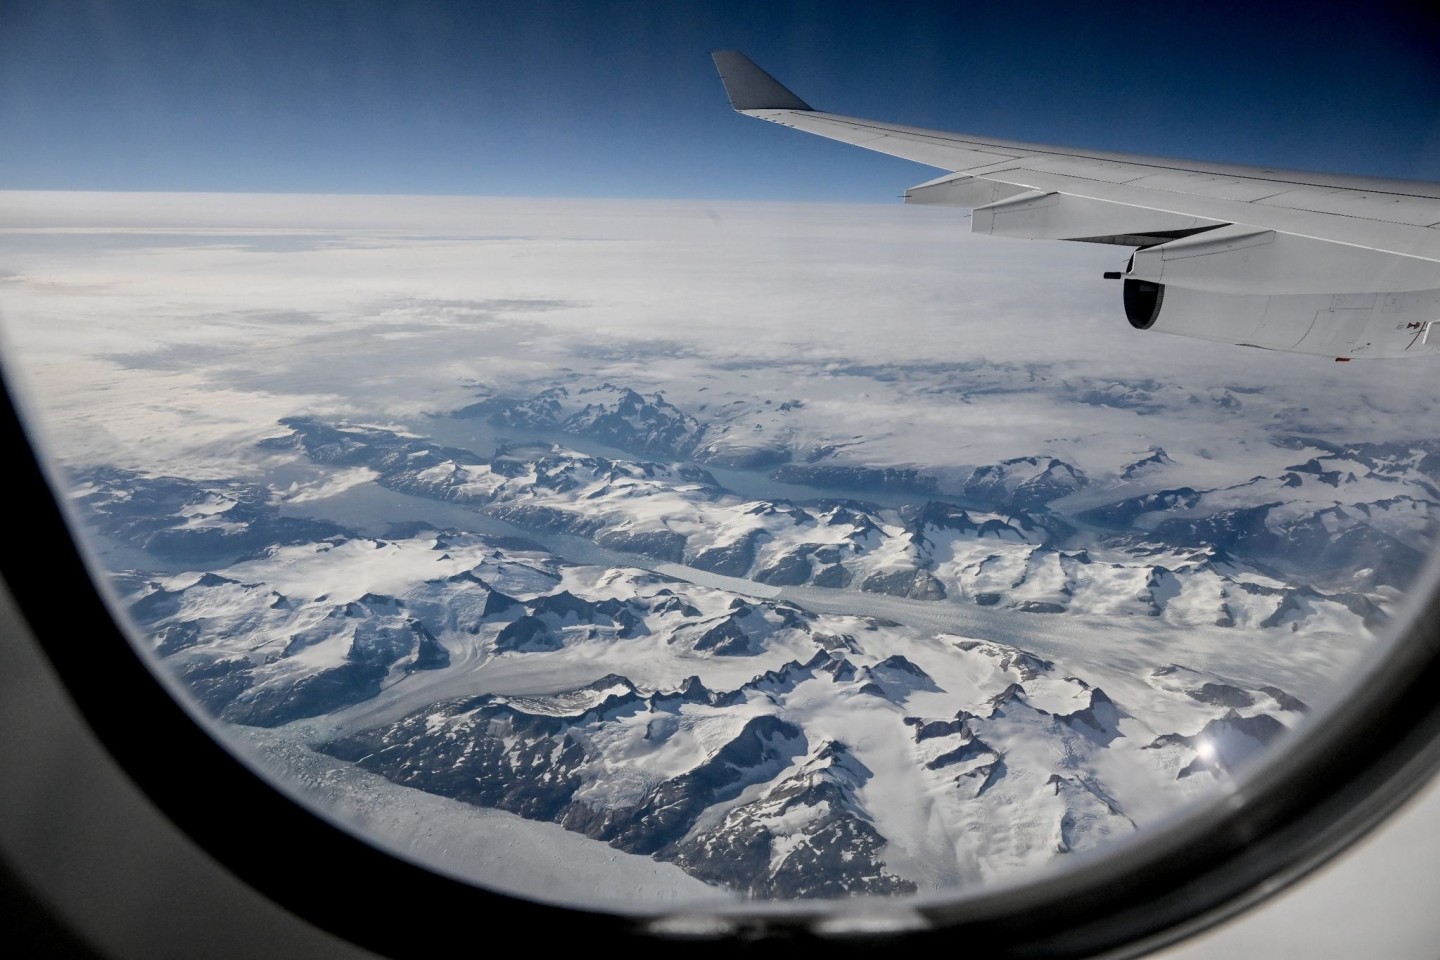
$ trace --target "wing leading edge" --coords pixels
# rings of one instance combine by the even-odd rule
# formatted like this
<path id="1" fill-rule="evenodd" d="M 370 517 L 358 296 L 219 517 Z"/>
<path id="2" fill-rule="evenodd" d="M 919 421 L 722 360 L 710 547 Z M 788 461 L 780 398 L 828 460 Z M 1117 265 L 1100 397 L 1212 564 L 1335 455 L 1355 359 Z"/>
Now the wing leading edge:
<path id="1" fill-rule="evenodd" d="M 1136 248 L 1123 269 L 1125 311 L 1133 327 L 1337 358 L 1440 354 L 1440 290 L 1440 185 L 1085 151 L 903 126 L 817 111 L 736 50 L 712 54 L 733 107 L 740 113 L 947 171 L 906 191 L 906 202 L 972 208 L 971 231 L 1000 236 L 1106 243 Z"/>

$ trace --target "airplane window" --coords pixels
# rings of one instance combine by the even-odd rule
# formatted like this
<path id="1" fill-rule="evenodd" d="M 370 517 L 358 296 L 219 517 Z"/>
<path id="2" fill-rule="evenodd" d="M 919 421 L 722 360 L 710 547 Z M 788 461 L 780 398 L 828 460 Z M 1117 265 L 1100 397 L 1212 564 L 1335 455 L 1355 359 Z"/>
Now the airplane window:
<path id="1" fill-rule="evenodd" d="M 71 37 L 72 75 L 34 60 L 63 26 L 42 9 L 6 14 L 34 84 L 5 78 L 0 114 L 27 132 L 0 198 L 0 304 L 7 382 L 99 589 L 142 661 L 211 738 L 303 809 L 405 863 L 522 901 L 609 914 L 666 936 L 725 932 L 802 915 L 821 933 L 895 932 L 1069 897 L 1070 954 L 1113 945 L 1083 917 L 1097 876 L 1122 877 L 1106 895 L 1140 897 L 1159 850 L 1235 852 L 1235 893 L 1313 849 L 1283 830 L 1301 808 L 1353 835 L 1395 800 L 1362 796 L 1422 773 L 1427 720 L 1387 730 L 1377 715 L 1422 675 L 1438 577 L 1440 272 L 1411 234 L 1440 219 L 1440 191 L 1286 178 L 1285 167 L 1434 180 L 1413 140 L 1378 158 L 1366 151 L 1435 103 L 1428 51 L 1406 46 L 1366 91 L 1388 93 L 1393 116 L 1331 105 L 1366 130 L 1342 142 L 1244 100 L 1231 120 L 1171 113 L 1201 80 L 1185 68 L 1126 124 L 1006 114 L 996 83 L 962 102 L 906 103 L 903 84 L 935 92 L 983 71 L 949 62 L 944 42 L 899 58 L 893 29 L 859 13 L 830 50 L 808 24 L 633 9 L 623 20 L 646 55 L 617 58 L 614 25 L 591 13 L 566 29 L 544 9 L 380 6 L 327 23 L 280 11 L 91 17 Z M 1033 161 L 1036 189 L 1000 169 L 893 194 L 960 169 L 875 127 L 846 134 L 806 103 L 884 121 L 1045 142 L 1090 141 L 1088 181 L 1203 199 L 1135 222 L 1131 195 L 1074 195 L 1064 159 Z M 1149 937 L 1194 912 L 1174 876 L 1152 919 L 1115 921 Z M 1106 148 L 1230 164 L 1118 174 Z M 1280 125 L 1273 148 L 1197 138 L 1266 122 Z M 735 116 L 734 109 L 924 163 L 869 154 Z M 205 795 L 178 757 L 153 757 L 168 791 Z M 799 96 L 735 57 L 708 63 L 709 49 L 743 42 Z M 946 14 L 917 11 L 911 24 L 960 33 Z M 1396 28 L 1356 20 L 1363 43 L 1382 44 Z M 581 71 L 567 59 L 605 65 L 591 88 L 576 87 Z M 1366 223 L 1358 240 L 1326 233 L 1331 220 Z M 1045 105 L 1035 78 L 1005 100 Z M 1279 217 L 1248 227 L 1225 203 Z M 862 22 L 890 39 L 861 52 Z M 494 63 L 474 63 L 465 45 L 482 39 Z M 1272 77 L 1269 96 L 1303 96 Z"/>

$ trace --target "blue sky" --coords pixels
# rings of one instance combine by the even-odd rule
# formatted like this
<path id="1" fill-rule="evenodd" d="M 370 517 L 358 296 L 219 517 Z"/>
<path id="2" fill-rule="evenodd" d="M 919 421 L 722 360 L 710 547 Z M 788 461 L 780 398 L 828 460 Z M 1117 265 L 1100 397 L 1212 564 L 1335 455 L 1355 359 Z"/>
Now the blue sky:
<path id="1" fill-rule="evenodd" d="M 730 112 L 707 52 L 719 48 L 741 48 L 818 108 L 932 127 L 1056 144 L 1440 181 L 1440 23 L 1403 5 L 1349 10 L 1281 5 L 797 2 L 382 2 L 285 2 L 6 0 L 0 17 L 0 188 L 265 191 L 892 201 L 905 186 L 929 178 L 928 169 L 737 117 Z"/>

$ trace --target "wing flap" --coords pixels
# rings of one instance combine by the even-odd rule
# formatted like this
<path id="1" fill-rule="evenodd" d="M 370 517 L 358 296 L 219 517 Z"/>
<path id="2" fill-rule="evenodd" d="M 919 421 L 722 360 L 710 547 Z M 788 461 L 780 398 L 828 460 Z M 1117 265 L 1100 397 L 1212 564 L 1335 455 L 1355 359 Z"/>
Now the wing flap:
<path id="1" fill-rule="evenodd" d="M 904 195 L 905 203 L 953 206 L 973 209 L 1011 197 L 1030 192 L 1026 187 L 1001 182 L 997 180 L 979 178 L 964 174 L 950 174 L 909 188 Z"/>
<path id="2" fill-rule="evenodd" d="M 1179 214 L 1078 197 L 1054 192 L 1030 191 L 973 209 L 971 232 L 1029 239 L 1078 240 L 1129 244 L 1130 238 L 1161 238 L 1178 236 L 1222 226 L 1221 222 Z"/>

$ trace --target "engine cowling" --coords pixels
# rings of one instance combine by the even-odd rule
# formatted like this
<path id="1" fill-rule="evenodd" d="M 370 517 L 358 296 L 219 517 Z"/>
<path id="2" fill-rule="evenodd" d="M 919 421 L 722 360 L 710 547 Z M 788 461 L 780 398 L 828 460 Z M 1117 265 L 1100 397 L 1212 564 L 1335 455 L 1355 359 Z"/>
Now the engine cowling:
<path id="1" fill-rule="evenodd" d="M 1126 317 L 1132 327 L 1221 342 L 1332 357 L 1395 357 L 1440 352 L 1440 330 L 1432 337 L 1431 328 L 1440 318 L 1440 291 L 1405 291 L 1389 293 L 1329 294 L 1232 294 L 1193 289 L 1128 277 L 1122 286 Z"/>

